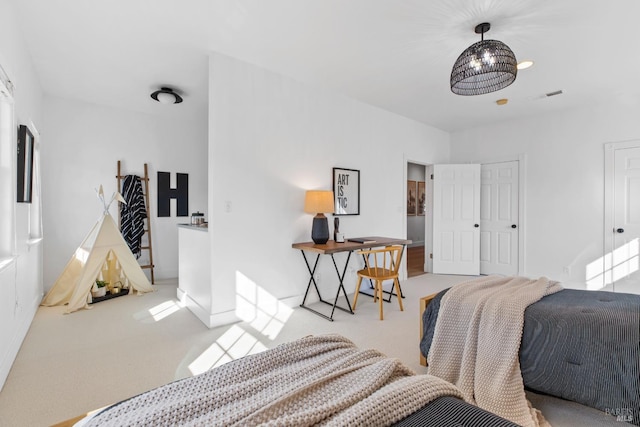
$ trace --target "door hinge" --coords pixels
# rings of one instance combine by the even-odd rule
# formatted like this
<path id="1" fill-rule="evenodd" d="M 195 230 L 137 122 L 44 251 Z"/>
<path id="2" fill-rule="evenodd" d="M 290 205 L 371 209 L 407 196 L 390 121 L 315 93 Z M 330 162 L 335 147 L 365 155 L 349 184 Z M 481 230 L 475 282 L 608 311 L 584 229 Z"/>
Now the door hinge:
<path id="1" fill-rule="evenodd" d="M 434 178 L 434 174 L 431 174 L 430 177 L 432 181 Z"/>
<path id="2" fill-rule="evenodd" d="M 433 259 L 433 253 L 430 253 L 429 258 L 432 259 Z"/>

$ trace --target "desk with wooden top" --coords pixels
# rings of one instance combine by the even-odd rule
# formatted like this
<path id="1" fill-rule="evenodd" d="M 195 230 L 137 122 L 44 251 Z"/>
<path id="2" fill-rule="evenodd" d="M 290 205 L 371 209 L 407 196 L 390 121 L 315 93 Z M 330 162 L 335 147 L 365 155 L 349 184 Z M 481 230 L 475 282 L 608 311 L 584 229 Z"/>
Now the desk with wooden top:
<path id="1" fill-rule="evenodd" d="M 412 242 L 411 240 L 374 236 L 365 238 L 367 243 L 352 242 L 346 239 L 344 243 L 338 243 L 331 240 L 324 244 L 316 244 L 313 242 L 293 243 L 292 248 L 300 250 L 308 270 L 310 277 L 303 300 L 299 306 L 333 322 L 333 316 L 336 308 L 352 314 L 354 314 L 344 287 L 343 281 L 345 276 L 351 255 L 354 251 L 376 247 L 396 245 L 401 245 L 405 247 Z M 339 281 L 339 285 L 333 302 L 324 300 L 321 296 L 314 275 L 320 259 L 320 255 L 330 255 Z M 328 316 L 313 309 L 305 305 L 307 297 L 312 285 L 313 285 L 320 301 L 325 304 L 332 306 L 331 314 Z M 334 257 L 335 253 L 348 252 L 347 258 L 341 273 Z M 317 254 L 312 268 L 304 252 L 312 252 Z M 347 307 L 342 307 L 337 304 L 341 291 L 346 300 Z"/>

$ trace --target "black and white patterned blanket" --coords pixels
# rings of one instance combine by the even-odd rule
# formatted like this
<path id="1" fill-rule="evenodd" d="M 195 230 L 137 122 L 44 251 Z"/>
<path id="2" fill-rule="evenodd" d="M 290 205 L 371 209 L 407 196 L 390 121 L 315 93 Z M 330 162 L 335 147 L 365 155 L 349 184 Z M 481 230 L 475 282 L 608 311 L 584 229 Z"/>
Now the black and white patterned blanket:
<path id="1" fill-rule="evenodd" d="M 122 185 L 122 193 L 125 203 L 120 204 L 121 226 L 121 232 L 131 251 L 139 259 L 141 250 L 141 240 L 144 233 L 144 219 L 147 218 L 147 212 L 145 204 L 143 191 L 140 177 L 135 175 L 126 175 Z"/>

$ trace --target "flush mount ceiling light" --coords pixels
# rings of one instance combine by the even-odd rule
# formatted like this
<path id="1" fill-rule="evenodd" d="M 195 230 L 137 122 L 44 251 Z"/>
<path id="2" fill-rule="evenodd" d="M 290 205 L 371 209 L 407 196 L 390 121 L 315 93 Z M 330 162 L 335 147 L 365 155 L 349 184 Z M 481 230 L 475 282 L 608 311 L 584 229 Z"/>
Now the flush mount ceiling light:
<path id="1" fill-rule="evenodd" d="M 163 104 L 177 104 L 183 102 L 183 98 L 172 89 L 165 87 L 161 87 L 161 89 L 154 92 L 150 95 L 153 99 Z"/>
<path id="2" fill-rule="evenodd" d="M 486 94 L 503 89 L 515 81 L 517 74 L 517 62 L 514 54 L 508 46 L 498 40 L 484 40 L 484 35 L 491 27 L 489 23 L 483 23 L 475 26 L 475 34 L 481 34 L 481 41 L 475 43 L 465 50 L 458 58 L 454 65 L 451 73 L 450 84 L 453 93 L 465 96 Z"/>
<path id="3" fill-rule="evenodd" d="M 534 64 L 535 63 L 531 60 L 523 60 L 518 63 L 517 68 L 518 70 L 522 70 L 527 69 L 533 66 Z"/>

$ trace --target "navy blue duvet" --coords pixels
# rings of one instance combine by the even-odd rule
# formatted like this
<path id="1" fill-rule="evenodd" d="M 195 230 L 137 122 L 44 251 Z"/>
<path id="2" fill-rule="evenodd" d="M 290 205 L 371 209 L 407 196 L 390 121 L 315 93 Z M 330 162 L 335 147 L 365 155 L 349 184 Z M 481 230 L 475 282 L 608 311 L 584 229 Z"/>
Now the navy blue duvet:
<path id="1" fill-rule="evenodd" d="M 520 365 L 525 387 L 534 391 L 562 398 L 592 407 L 616 416 L 621 420 L 640 425 L 640 295 L 566 289 L 546 297 L 527 308 L 520 352 Z M 420 343 L 421 352 L 426 356 L 430 347 L 442 296 L 446 289 L 434 298 L 423 315 L 424 334 Z"/>

